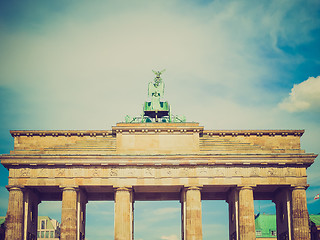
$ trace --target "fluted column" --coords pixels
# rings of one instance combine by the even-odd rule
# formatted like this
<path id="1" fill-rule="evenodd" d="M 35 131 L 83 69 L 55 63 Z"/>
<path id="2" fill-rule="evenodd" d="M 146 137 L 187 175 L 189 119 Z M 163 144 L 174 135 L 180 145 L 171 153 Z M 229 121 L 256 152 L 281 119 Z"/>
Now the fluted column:
<path id="1" fill-rule="evenodd" d="M 307 207 L 305 187 L 299 187 L 301 186 L 293 188 L 292 193 L 292 215 L 293 239 L 296 240 L 308 240 L 310 239 L 309 226 L 309 219 Z"/>
<path id="2" fill-rule="evenodd" d="M 184 240 L 202 240 L 202 216 L 201 211 L 202 213 L 201 204 L 201 188 L 199 187 L 194 186 L 192 187 L 188 187 L 183 190 L 182 194 L 184 195 L 182 198 L 182 204 L 183 202 L 182 211 L 183 222 L 182 220 L 183 231 L 182 229 Z"/>
<path id="3" fill-rule="evenodd" d="M 255 224 L 254 209 L 253 188 L 248 186 L 243 187 L 239 188 L 239 234 L 240 240 L 254 240 L 256 239 L 255 232 Z"/>
<path id="4" fill-rule="evenodd" d="M 132 189 L 127 187 L 117 187 L 119 188 L 115 188 L 115 214 L 114 218 L 115 240 L 132 240 L 133 238 L 133 202 Z"/>
<path id="5" fill-rule="evenodd" d="M 77 240 L 77 189 L 73 187 L 66 187 L 62 189 L 63 193 L 62 194 L 62 204 L 61 223 L 61 240 Z"/>
<path id="6" fill-rule="evenodd" d="M 22 188 L 18 187 L 13 187 L 9 188 L 9 198 L 7 214 L 6 219 L 6 229 L 5 240 L 19 240 L 23 239 L 23 234 L 24 212 L 24 198 Z"/>

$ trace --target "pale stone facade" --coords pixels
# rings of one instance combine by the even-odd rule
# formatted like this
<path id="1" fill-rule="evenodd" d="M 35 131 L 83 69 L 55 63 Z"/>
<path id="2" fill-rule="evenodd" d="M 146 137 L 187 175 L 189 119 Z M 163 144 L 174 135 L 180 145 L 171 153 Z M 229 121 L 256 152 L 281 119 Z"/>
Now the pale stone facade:
<path id="1" fill-rule="evenodd" d="M 47 216 L 38 216 L 37 238 L 37 239 L 42 240 L 60 240 L 60 224 L 58 221 Z"/>
<path id="2" fill-rule="evenodd" d="M 86 202 L 93 200 L 115 200 L 115 240 L 133 240 L 133 205 L 136 200 L 177 200 L 181 201 L 182 227 L 182 239 L 187 240 L 202 240 L 201 200 L 226 200 L 229 205 L 229 231 L 230 239 L 243 240 L 255 240 L 254 199 L 272 200 L 276 203 L 278 239 L 303 240 L 310 239 L 308 228 L 308 216 L 305 191 L 307 184 L 306 170 L 313 162 L 317 155 L 305 153 L 300 147 L 300 138 L 303 134 L 303 130 L 268 130 L 214 131 L 206 130 L 197 123 L 119 123 L 109 131 L 11 131 L 14 141 L 14 150 L 10 154 L 1 156 L 1 162 L 9 171 L 9 199 L 6 240 L 27 240 L 29 235 L 36 235 L 37 204 L 43 200 L 62 200 L 61 240 L 83 240 L 85 235 L 85 218 Z"/>

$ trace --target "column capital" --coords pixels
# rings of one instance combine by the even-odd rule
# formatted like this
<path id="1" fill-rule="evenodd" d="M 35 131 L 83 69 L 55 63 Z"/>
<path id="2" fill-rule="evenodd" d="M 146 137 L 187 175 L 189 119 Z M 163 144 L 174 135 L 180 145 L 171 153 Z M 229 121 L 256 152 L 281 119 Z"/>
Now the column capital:
<path id="1" fill-rule="evenodd" d="M 306 185 L 304 186 L 291 186 L 291 189 L 294 190 L 306 190 L 309 186 L 310 185 Z"/>
<path id="2" fill-rule="evenodd" d="M 133 188 L 130 186 L 127 186 L 123 187 L 113 187 L 114 191 L 129 191 L 129 192 L 133 191 Z"/>
<path id="3" fill-rule="evenodd" d="M 60 186 L 59 188 L 63 191 L 78 191 L 79 189 L 79 187 L 77 186 Z"/>
<path id="4" fill-rule="evenodd" d="M 25 189 L 23 188 L 25 187 L 21 186 L 7 185 L 6 187 L 8 191 L 22 191 Z"/>
<path id="5" fill-rule="evenodd" d="M 239 190 L 255 190 L 253 189 L 257 186 L 251 185 L 238 185 L 237 188 Z"/>
<path id="6" fill-rule="evenodd" d="M 196 190 L 201 191 L 202 190 L 202 186 L 184 186 L 184 190 L 187 191 L 192 190 Z"/>

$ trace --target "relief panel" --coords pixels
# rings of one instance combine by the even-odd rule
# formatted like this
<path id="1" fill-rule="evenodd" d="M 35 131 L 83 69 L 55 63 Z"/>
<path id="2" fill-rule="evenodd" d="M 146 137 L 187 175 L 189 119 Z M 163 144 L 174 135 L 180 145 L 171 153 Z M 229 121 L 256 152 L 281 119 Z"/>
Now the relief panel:
<path id="1" fill-rule="evenodd" d="M 31 173 L 30 175 L 31 171 L 30 168 L 21 168 L 17 171 L 20 173 L 17 174 L 19 178 L 20 177 L 30 177 Z"/>
<path id="2" fill-rule="evenodd" d="M 99 178 L 103 179 L 112 178 L 154 178 L 158 179 L 165 178 L 195 178 L 195 177 L 211 179 L 220 179 L 225 182 L 224 178 L 246 178 L 255 179 L 270 178 L 275 178 L 275 179 L 288 177 L 292 178 L 297 177 L 302 178 L 306 177 L 306 170 L 302 167 L 298 168 L 281 166 L 277 167 L 273 167 L 245 166 L 241 167 L 227 166 L 228 167 L 220 166 L 143 166 L 98 166 L 94 167 L 88 166 L 82 167 L 78 167 L 68 166 L 70 167 L 44 168 L 30 168 L 26 167 L 9 170 L 10 178 L 70 178 Z M 289 181 L 295 181 L 293 179 Z"/>

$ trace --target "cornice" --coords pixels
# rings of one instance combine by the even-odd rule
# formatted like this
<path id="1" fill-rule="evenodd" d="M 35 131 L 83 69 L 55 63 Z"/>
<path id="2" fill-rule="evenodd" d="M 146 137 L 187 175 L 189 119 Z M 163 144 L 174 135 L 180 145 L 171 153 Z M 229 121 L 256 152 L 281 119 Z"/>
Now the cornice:
<path id="1" fill-rule="evenodd" d="M 28 166 L 32 167 L 43 166 L 190 166 L 210 166 L 214 165 L 237 166 L 272 166 L 279 167 L 292 166 L 309 167 L 314 161 L 317 155 L 313 154 L 261 154 L 257 155 L 253 154 L 231 155 L 224 155 L 215 154 L 211 155 L 163 155 L 159 156 L 149 155 L 123 155 L 95 156 L 91 155 L 85 156 L 70 155 L 66 156 L 60 156 L 30 155 L 26 156 L 10 155 L 4 155 L 0 156 L 1 162 L 6 168 Z"/>
<path id="2" fill-rule="evenodd" d="M 287 136 L 291 135 L 300 137 L 304 134 L 304 130 L 204 130 L 204 127 L 194 124 L 190 125 L 186 124 L 185 125 L 173 124 L 170 125 L 166 124 L 163 125 L 159 124 L 148 125 L 148 124 L 124 124 L 112 127 L 112 130 L 11 130 L 10 132 L 13 137 L 25 136 L 29 137 L 36 136 L 44 137 L 49 136 L 56 137 L 63 136 L 67 137 L 76 136 L 80 137 L 87 136 L 93 137 L 100 136 L 114 136 L 118 133 L 138 134 L 159 133 L 200 133 L 201 136 L 218 136 L 222 137 L 227 136 L 234 136 L 232 137 L 243 136 L 247 137 L 254 136 L 271 136 L 269 137 L 278 136 Z"/>
<path id="3" fill-rule="evenodd" d="M 62 136 L 68 137 L 75 136 L 81 137 L 85 136 L 89 136 L 93 137 L 98 136 L 110 136 L 113 134 L 112 131 L 108 130 L 11 130 L 10 132 L 12 136 L 12 137 L 27 136 L 27 137 L 38 136 L 42 137 L 51 136 L 55 137 Z"/>
<path id="4" fill-rule="evenodd" d="M 304 132 L 304 130 L 204 130 L 202 135 L 215 136 L 222 136 L 220 137 L 227 136 L 234 136 L 232 137 L 241 136 L 249 137 L 252 136 L 261 136 L 259 137 L 266 136 L 274 136 L 279 135 L 284 137 L 289 135 L 298 136 L 302 136 Z"/>
<path id="5" fill-rule="evenodd" d="M 166 134 L 171 133 L 169 134 L 176 133 L 202 133 L 204 128 L 197 123 L 150 123 L 128 124 L 122 123 L 112 127 L 112 132 L 115 134 L 123 133 L 136 134 L 142 134 L 157 133 Z"/>

